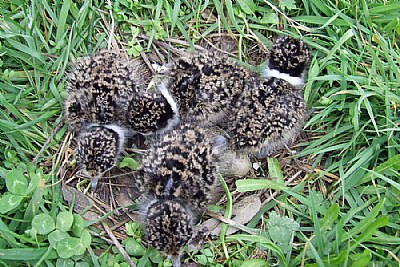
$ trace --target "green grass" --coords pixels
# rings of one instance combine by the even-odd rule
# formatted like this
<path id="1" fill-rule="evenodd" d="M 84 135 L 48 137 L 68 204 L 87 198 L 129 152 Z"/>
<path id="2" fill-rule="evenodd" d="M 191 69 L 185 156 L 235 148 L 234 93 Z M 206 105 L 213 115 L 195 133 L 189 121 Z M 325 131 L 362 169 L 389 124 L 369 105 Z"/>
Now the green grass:
<path id="1" fill-rule="evenodd" d="M 11 0 L 0 2 L 0 150 L 4 152 L 0 156 L 0 266 L 61 266 L 127 266 L 125 260 L 114 247 L 106 243 L 87 222 L 82 224 L 78 215 L 71 217 L 70 208 L 63 203 L 57 174 L 61 167 L 59 151 L 67 129 L 62 123 L 62 109 L 68 62 L 108 45 L 109 24 L 114 23 L 116 39 L 133 57 L 162 48 L 154 44 L 161 41 L 171 47 L 188 49 L 211 40 L 211 36 L 221 33 L 233 36 L 238 46 L 238 59 L 245 62 L 255 47 L 270 47 L 272 35 L 289 35 L 301 38 L 311 47 L 312 55 L 304 95 L 313 113 L 306 126 L 310 139 L 302 144 L 302 151 L 296 155 L 300 164 L 305 160 L 313 165 L 309 175 L 302 171 L 299 184 L 284 187 L 279 168 L 274 160 L 268 159 L 267 181 L 237 181 L 238 191 L 250 191 L 270 187 L 276 196 L 262 205 L 259 212 L 245 225 L 253 234 L 241 232 L 226 236 L 222 234 L 198 251 L 188 253 L 187 260 L 206 266 L 265 266 L 265 262 L 271 265 L 288 266 L 399 266 L 400 250 L 400 130 L 400 48 L 400 3 L 396 1 L 351 1 L 289 0 L 268 2 L 263 0 L 219 1 L 146 1 L 118 0 L 110 6 L 100 1 L 31 1 L 29 5 L 22 1 Z M 127 224 L 128 239 L 121 244 L 132 256 L 138 266 L 147 266 L 149 258 L 160 266 L 168 266 L 169 262 L 158 259 L 159 255 L 154 250 L 143 250 L 139 243 L 143 232 L 134 224 Z M 58 259 L 62 248 L 49 241 L 55 237 L 52 220 L 58 235 L 68 235 L 73 243 L 83 231 L 93 234 L 80 242 L 92 242 L 84 256 L 64 255 L 66 259 Z M 35 223 L 37 214 L 48 214 L 50 224 L 43 229 Z M 231 196 L 238 193 L 227 191 L 228 203 L 224 215 L 230 216 L 235 205 Z M 325 174 L 337 175 L 338 181 L 326 183 Z M 58 222 L 63 216 L 73 224 L 68 226 Z"/>

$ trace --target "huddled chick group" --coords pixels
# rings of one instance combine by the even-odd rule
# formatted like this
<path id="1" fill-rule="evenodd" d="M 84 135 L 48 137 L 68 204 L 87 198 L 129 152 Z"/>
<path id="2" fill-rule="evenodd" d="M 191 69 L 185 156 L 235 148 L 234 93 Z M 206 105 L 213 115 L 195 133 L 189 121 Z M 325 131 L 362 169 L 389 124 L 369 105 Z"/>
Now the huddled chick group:
<path id="1" fill-rule="evenodd" d="M 144 90 L 150 80 L 150 75 L 146 71 L 146 67 L 138 60 L 129 60 L 123 54 L 116 51 L 103 50 L 92 56 L 81 58 L 73 66 L 67 85 L 68 97 L 65 102 L 65 117 L 69 125 L 69 129 L 77 135 L 77 161 L 84 174 L 91 178 L 93 189 L 97 186 L 98 179 L 114 166 L 123 149 L 127 137 L 133 133 L 149 134 L 154 132 L 172 128 L 178 123 L 178 116 L 176 104 L 171 102 L 171 98 L 166 90 L 160 91 L 155 89 L 149 90 Z"/>
<path id="2" fill-rule="evenodd" d="M 218 174 L 244 175 L 235 166 L 235 160 L 251 155 L 263 158 L 275 150 L 289 143 L 298 133 L 309 113 L 302 95 L 306 67 L 310 57 L 308 47 L 301 41 L 288 37 L 284 37 L 277 40 L 271 50 L 267 66 L 260 75 L 238 65 L 232 60 L 216 52 L 195 53 L 187 58 L 179 58 L 176 63 L 166 68 L 151 82 L 145 67 L 139 61 L 129 60 L 116 51 L 102 51 L 90 57 L 82 58 L 75 64 L 68 81 L 68 97 L 65 103 L 65 115 L 71 131 L 77 133 L 77 161 L 84 173 L 90 178 L 95 189 L 98 179 L 114 166 L 126 143 L 125 139 L 135 132 L 145 135 L 153 134 L 155 139 L 141 160 L 141 168 L 136 172 L 134 183 L 141 195 L 141 211 L 147 244 L 170 256 L 174 266 L 180 266 L 180 257 L 185 247 L 196 233 L 196 221 L 218 195 Z"/>

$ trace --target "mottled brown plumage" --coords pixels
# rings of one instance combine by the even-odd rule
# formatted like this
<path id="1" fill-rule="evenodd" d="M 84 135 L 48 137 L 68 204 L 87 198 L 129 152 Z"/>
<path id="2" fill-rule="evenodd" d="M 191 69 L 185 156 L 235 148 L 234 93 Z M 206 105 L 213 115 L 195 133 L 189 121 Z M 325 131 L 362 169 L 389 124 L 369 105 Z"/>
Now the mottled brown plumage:
<path id="1" fill-rule="evenodd" d="M 98 181 L 104 174 L 107 171 L 113 168 L 123 148 L 125 137 L 124 130 L 116 125 L 107 125 L 103 126 L 97 125 L 92 125 L 84 129 L 77 137 L 77 161 L 78 165 L 86 176 L 91 179 L 92 186 L 95 190 Z"/>
<path id="2" fill-rule="evenodd" d="M 72 67 L 67 84 L 68 97 L 65 102 L 65 117 L 71 131 L 78 132 L 87 125 L 92 123 L 101 124 L 115 124 L 124 125 L 127 110 L 132 97 L 148 82 L 149 76 L 142 62 L 138 60 L 129 60 L 124 54 L 111 50 L 103 50 L 93 55 L 78 59 L 76 63 Z"/>
<path id="3" fill-rule="evenodd" d="M 170 129 L 179 122 L 176 105 L 163 87 L 148 91 L 146 89 L 151 77 L 144 63 L 137 59 L 129 59 L 125 54 L 112 50 L 103 50 L 93 55 L 78 59 L 72 68 L 67 84 L 68 97 L 65 102 L 65 117 L 71 131 L 78 134 L 78 146 L 77 155 L 84 173 L 88 174 L 92 179 L 94 187 L 98 180 L 105 172 L 113 167 L 123 147 L 116 149 L 115 145 L 119 140 L 123 140 L 127 132 L 150 134 Z M 110 134 L 111 129 L 115 130 L 117 126 L 118 130 L 114 134 Z"/>
<path id="4" fill-rule="evenodd" d="M 304 77 L 306 68 L 308 63 L 310 59 L 310 52 L 307 45 L 303 41 L 295 39 L 291 37 L 281 37 L 276 40 L 270 52 L 270 55 L 268 61 L 268 66 L 263 72 L 263 76 L 268 77 L 274 77 L 281 78 L 286 80 L 294 86 L 297 86 L 301 88 L 304 83 Z"/>
<path id="5" fill-rule="evenodd" d="M 241 97 L 235 104 L 232 113 L 233 115 L 228 117 L 228 123 L 225 124 L 225 129 L 232 138 L 230 140 L 231 147 L 235 150 L 249 152 L 260 157 L 266 157 L 273 151 L 287 144 L 294 138 L 301 128 L 309 113 L 302 95 L 302 84 L 304 84 L 304 74 L 306 65 L 309 59 L 309 51 L 307 46 L 301 41 L 288 37 L 284 37 L 278 39 L 271 50 L 266 77 L 251 77 L 247 79 Z"/>
<path id="6" fill-rule="evenodd" d="M 307 108 L 303 98 L 287 92 L 297 91 L 289 83 L 284 80 L 272 77 L 267 79 L 257 78 L 247 83 L 246 88 L 241 99 L 237 104 L 235 108 L 235 115 L 229 118 L 229 122 L 226 126 L 226 130 L 232 137 L 230 143 L 235 150 L 245 151 L 254 154 L 259 157 L 266 157 L 273 151 L 282 147 L 294 138 L 302 126 L 308 114 Z"/>
<path id="7" fill-rule="evenodd" d="M 186 244 L 191 240 L 195 230 L 195 219 L 196 217 L 191 210 L 182 200 L 173 198 L 174 199 L 158 199 L 149 206 L 145 215 L 145 235 L 146 243 L 151 246 L 164 253 L 171 258 L 174 267 L 180 266 L 180 257 Z"/>
<path id="8" fill-rule="evenodd" d="M 150 147 L 142 159 L 142 165 L 137 180 L 140 192 L 145 192 L 159 198 L 168 197 L 180 198 L 190 204 L 194 209 L 198 209 L 198 213 L 204 211 L 212 198 L 212 193 L 218 181 L 217 176 L 218 171 L 217 166 L 219 156 L 223 149 L 226 141 L 222 136 L 215 136 L 209 131 L 196 125 L 186 122 L 163 136 Z"/>
<path id="9" fill-rule="evenodd" d="M 156 133 L 162 133 L 171 129 L 179 123 L 179 113 L 177 105 L 172 97 L 161 82 L 157 88 L 152 87 L 147 91 L 143 91 L 139 92 L 133 96 L 128 108 L 128 111 L 126 115 L 126 121 L 128 128 L 135 132 L 138 132 L 145 135 Z"/>
<path id="10" fill-rule="evenodd" d="M 309 51 L 307 46 L 301 41 L 288 37 L 279 38 L 271 50 L 268 66 L 261 77 L 249 77 L 246 81 L 240 98 L 233 103 L 233 107 L 222 127 L 229 137 L 229 152 L 223 158 L 222 163 L 224 174 L 241 176 L 252 167 L 246 155 L 250 154 L 262 158 L 269 156 L 273 152 L 282 148 L 293 140 L 299 132 L 309 114 L 303 96 L 304 72 L 309 59 Z"/>
<path id="11" fill-rule="evenodd" d="M 190 123 L 183 123 L 178 128 L 166 133 L 159 141 L 153 144 L 142 159 L 142 165 L 135 180 L 139 190 L 145 196 L 142 205 L 144 215 L 145 229 L 148 244 L 171 256 L 179 256 L 183 249 L 191 237 L 197 217 L 205 212 L 208 204 L 214 199 L 218 191 L 218 170 L 217 166 L 220 155 L 225 146 L 226 141 L 223 137 L 214 135 L 206 130 Z"/>
<path id="12" fill-rule="evenodd" d="M 194 53 L 187 58 L 180 58 L 167 72 L 169 79 L 168 88 L 172 96 L 174 96 L 179 106 L 179 110 L 183 118 L 188 117 L 192 120 L 197 120 L 203 123 L 213 123 L 220 122 L 230 110 L 231 104 L 235 102 L 242 92 L 244 84 L 247 78 L 253 74 L 246 69 L 237 65 L 234 61 L 222 54 L 214 51 Z"/>

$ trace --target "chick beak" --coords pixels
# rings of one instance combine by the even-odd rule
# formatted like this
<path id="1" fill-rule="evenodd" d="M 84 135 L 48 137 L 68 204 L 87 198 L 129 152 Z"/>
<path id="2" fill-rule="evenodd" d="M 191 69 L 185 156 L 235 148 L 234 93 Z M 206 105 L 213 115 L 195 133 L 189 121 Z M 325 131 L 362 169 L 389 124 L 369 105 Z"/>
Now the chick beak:
<path id="1" fill-rule="evenodd" d="M 181 266 L 180 255 L 174 255 L 170 257 L 172 258 L 171 259 L 173 267 L 179 267 Z"/>

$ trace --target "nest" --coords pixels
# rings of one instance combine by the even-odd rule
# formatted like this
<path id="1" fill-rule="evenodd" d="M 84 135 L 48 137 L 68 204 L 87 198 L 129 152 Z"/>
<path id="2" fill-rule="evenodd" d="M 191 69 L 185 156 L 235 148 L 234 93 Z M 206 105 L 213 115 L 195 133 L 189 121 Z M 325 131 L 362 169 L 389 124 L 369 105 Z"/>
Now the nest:
<path id="1" fill-rule="evenodd" d="M 95 192 L 90 192 L 90 184 L 80 173 L 76 166 L 71 166 L 70 162 L 73 161 L 75 146 L 73 135 L 67 134 L 57 153 L 60 167 L 57 174 L 61 182 L 64 200 L 87 220 L 94 222 L 93 226 L 100 230 L 91 233 L 116 246 L 131 266 L 135 266 L 119 242 L 128 238 L 125 227 L 125 223 L 131 221 L 139 221 L 140 217 L 135 205 L 139 196 L 134 186 L 135 180 L 132 170 L 115 168 L 104 176 L 99 182 Z M 331 184 L 338 178 L 327 173 L 322 179 L 315 179 L 319 168 L 311 168 L 315 159 L 310 157 L 296 158 L 292 156 L 296 151 L 300 151 L 301 147 L 295 144 L 291 147 L 277 152 L 273 155 L 278 161 L 283 173 L 285 185 L 290 187 L 308 181 L 311 188 L 319 191 L 326 195 Z M 180 40 L 171 39 L 165 42 L 153 41 L 152 52 L 146 54 L 142 53 L 142 57 L 150 71 L 154 73 L 153 64 L 163 65 L 186 53 L 184 49 L 177 49 L 171 44 L 185 44 Z M 236 192 L 235 182 L 238 178 L 232 177 L 224 177 L 232 197 L 234 206 L 250 196 L 261 207 L 278 196 L 279 191 L 273 190 L 262 190 L 244 193 Z M 227 35 L 216 35 L 200 42 L 200 46 L 196 46 L 196 49 L 216 49 L 237 58 L 237 43 L 235 39 Z M 214 221 L 214 230 L 209 229 L 202 237 L 199 243 L 206 242 L 212 242 L 212 233 L 222 221 L 238 228 L 248 222 L 252 218 L 248 218 L 247 222 L 238 222 L 226 219 L 220 214 L 208 212 L 200 228 L 205 224 L 210 216 Z M 266 59 L 267 50 L 261 45 L 255 44 L 247 51 L 247 60 L 252 65 L 258 65 Z M 253 171 L 245 177 L 264 179 L 268 177 L 268 169 L 266 160 L 260 161 L 253 158 Z M 142 150 L 148 147 L 141 136 L 129 141 L 129 148 L 126 152 L 139 155 Z M 263 251 L 255 250 L 253 256 L 260 258 L 267 257 Z M 299 139 L 304 142 L 310 138 L 304 131 Z M 225 205 L 227 200 L 225 195 L 216 204 Z M 257 228 L 263 228 L 261 219 Z M 226 259 L 222 257 L 216 261 L 222 262 Z M 193 262 L 186 266 L 197 266 Z"/>

